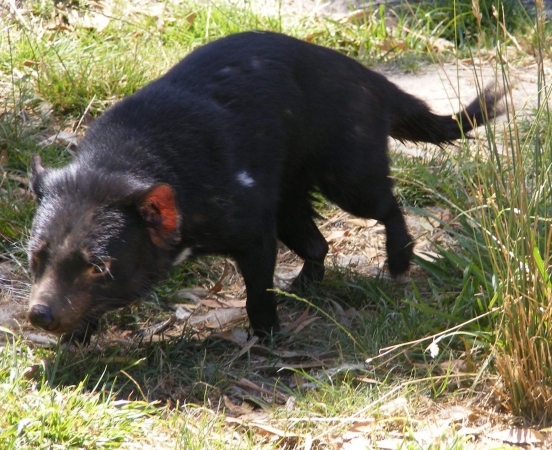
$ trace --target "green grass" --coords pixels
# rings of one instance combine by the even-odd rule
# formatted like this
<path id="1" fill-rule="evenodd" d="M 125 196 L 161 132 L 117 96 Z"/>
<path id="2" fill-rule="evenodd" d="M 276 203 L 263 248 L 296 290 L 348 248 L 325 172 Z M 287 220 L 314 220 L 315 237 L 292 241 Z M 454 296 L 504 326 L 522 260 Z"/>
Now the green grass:
<path id="1" fill-rule="evenodd" d="M 118 400 L 110 387 L 100 382 L 94 386 L 90 386 L 89 380 L 85 379 L 75 385 L 56 386 L 49 383 L 46 362 L 37 360 L 30 350 L 20 342 L 9 339 L 0 356 L 0 395 L 4 412 L 0 421 L 2 431 L 0 437 L 3 448 L 50 448 L 54 446 L 89 448 L 107 448 L 118 446 L 128 440 L 129 435 L 147 437 L 149 433 L 163 433 L 163 430 L 153 431 L 154 424 L 150 417 L 157 415 L 156 406 L 147 402 Z"/>
<path id="2" fill-rule="evenodd" d="M 542 89 L 538 107 L 527 116 L 507 111 L 506 134 L 489 129 L 488 141 L 461 142 L 455 151 L 433 152 L 423 159 L 392 155 L 398 196 L 406 210 L 427 217 L 429 205 L 450 209 L 453 220 L 444 226 L 450 242 L 436 249 L 441 257 L 431 263 L 417 256 L 411 280 L 393 281 L 331 266 L 323 284 L 302 299 L 282 296 L 282 322 L 292 323 L 308 306 L 313 323 L 274 348 L 239 344 L 184 327 L 180 335 L 167 334 L 163 340 L 105 339 L 86 349 L 41 348 L 7 332 L 0 355 L 0 448 L 157 448 L 208 449 L 307 448 L 336 448 L 351 438 L 366 439 L 372 447 L 384 438 L 403 440 L 402 448 L 466 448 L 467 438 L 455 432 L 452 420 L 440 439 L 426 438 L 435 413 L 451 404 L 477 402 L 489 392 L 499 393 L 500 400 L 483 406 L 488 410 L 511 413 L 537 424 L 551 424 L 549 405 L 552 361 L 548 351 L 550 297 L 550 135 L 549 91 Z M 23 21 L 8 15 L 0 39 L 0 261 L 14 266 L 26 277 L 25 244 L 35 205 L 27 183 L 30 154 L 39 153 L 47 165 L 60 166 L 69 161 L 73 149 L 62 142 L 44 145 L 44 141 L 62 130 L 81 134 L 88 120 L 159 75 L 194 48 L 221 36 L 249 29 L 271 29 L 336 49 L 365 63 L 414 71 L 428 62 L 468 57 L 479 48 L 501 60 L 505 46 L 516 40 L 521 49 L 537 58 L 542 88 L 545 80 L 541 62 L 549 58 L 550 24 L 530 16 L 512 1 L 480 2 L 481 22 L 473 15 L 472 2 L 449 2 L 436 6 L 424 4 L 397 9 L 394 27 L 386 26 L 383 6 L 353 20 L 261 15 L 252 6 L 238 7 L 165 3 L 163 13 L 132 10 L 124 1 L 114 4 L 105 27 L 86 25 L 81 18 L 95 11 L 86 0 L 64 4 L 32 0 L 21 10 Z M 141 304 L 110 314 L 101 324 L 106 336 L 166 319 L 179 301 L 174 293 L 185 287 L 215 285 L 224 270 L 221 257 L 183 264 Z M 456 43 L 454 50 L 428 54 L 428 43 L 439 36 Z M 505 11 L 505 24 L 493 18 L 492 7 Z M 336 210 L 322 203 L 321 211 L 329 216 Z M 511 79 L 505 67 L 499 67 L 503 81 Z M 0 299 L 5 302 L 13 292 L 0 290 Z M 505 138 L 510 152 L 498 150 Z M 243 383 L 246 378 L 264 392 Z"/>

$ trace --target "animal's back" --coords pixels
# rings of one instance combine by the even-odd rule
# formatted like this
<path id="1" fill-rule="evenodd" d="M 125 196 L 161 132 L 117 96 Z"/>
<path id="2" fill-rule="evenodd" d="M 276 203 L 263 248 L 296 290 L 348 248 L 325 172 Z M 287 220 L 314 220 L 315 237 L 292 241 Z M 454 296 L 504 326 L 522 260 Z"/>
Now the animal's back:
<path id="1" fill-rule="evenodd" d="M 343 170 L 360 165 L 373 168 L 386 165 L 386 158 L 379 162 L 386 149 L 386 142 L 390 131 L 393 106 L 398 89 L 382 76 L 369 70 L 356 61 L 333 50 L 315 45 L 284 35 L 267 32 L 247 32 L 226 37 L 195 50 L 158 81 L 179 89 L 184 89 L 220 108 L 220 114 L 225 116 L 225 123 L 231 131 L 236 157 L 243 164 L 254 166 L 256 158 L 270 161 L 271 172 L 258 174 L 263 178 L 274 176 L 289 178 L 296 172 L 308 177 L 308 173 L 319 182 L 333 174 L 324 174 L 328 168 L 333 172 L 337 159 L 343 162 Z M 353 153 L 354 140 L 362 141 L 363 148 L 357 148 L 358 154 Z M 286 173 L 282 174 L 278 169 L 284 159 Z"/>

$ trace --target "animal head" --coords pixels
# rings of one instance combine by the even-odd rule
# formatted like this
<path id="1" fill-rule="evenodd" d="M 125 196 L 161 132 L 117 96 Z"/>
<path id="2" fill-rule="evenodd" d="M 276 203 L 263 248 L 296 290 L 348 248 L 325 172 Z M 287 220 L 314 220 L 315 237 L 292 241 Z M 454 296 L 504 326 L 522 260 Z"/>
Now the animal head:
<path id="1" fill-rule="evenodd" d="M 180 217 L 173 188 L 165 184 L 143 184 L 121 173 L 92 171 L 74 162 L 61 169 L 47 169 L 43 167 L 40 158 L 35 156 L 32 160 L 31 186 L 38 204 L 28 247 L 28 253 L 33 280 L 28 315 L 32 324 L 54 334 L 75 334 L 85 341 L 96 327 L 99 317 L 106 311 L 124 306 L 136 300 L 148 290 L 170 266 L 172 251 L 180 239 L 179 232 Z"/>

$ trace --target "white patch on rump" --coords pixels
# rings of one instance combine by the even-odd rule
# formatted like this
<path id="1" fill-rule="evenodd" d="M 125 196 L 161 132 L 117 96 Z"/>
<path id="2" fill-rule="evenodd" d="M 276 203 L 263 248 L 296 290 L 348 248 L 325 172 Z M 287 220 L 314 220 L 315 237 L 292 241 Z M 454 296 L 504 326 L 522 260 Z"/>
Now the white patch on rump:
<path id="1" fill-rule="evenodd" d="M 246 171 L 242 171 L 237 174 L 237 179 L 239 183 L 246 187 L 250 187 L 254 185 L 255 181 Z"/>
<path id="2" fill-rule="evenodd" d="M 175 259 L 173 262 L 173 266 L 177 266 L 178 265 L 189 258 L 192 254 L 193 252 L 192 248 L 185 248 Z"/>

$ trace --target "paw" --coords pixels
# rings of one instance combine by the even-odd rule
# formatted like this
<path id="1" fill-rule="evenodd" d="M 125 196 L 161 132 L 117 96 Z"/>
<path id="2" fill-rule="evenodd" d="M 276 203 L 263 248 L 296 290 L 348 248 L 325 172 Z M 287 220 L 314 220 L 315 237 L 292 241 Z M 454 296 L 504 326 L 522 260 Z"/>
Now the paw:
<path id="1" fill-rule="evenodd" d="M 408 245 L 398 252 L 388 255 L 388 267 L 391 274 L 394 278 L 398 277 L 403 274 L 407 272 L 410 266 L 410 262 L 412 257 L 412 245 L 410 242 Z"/>

